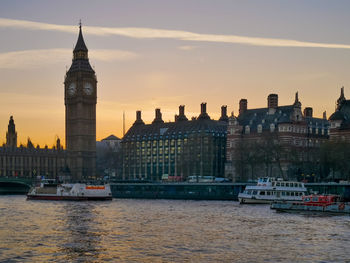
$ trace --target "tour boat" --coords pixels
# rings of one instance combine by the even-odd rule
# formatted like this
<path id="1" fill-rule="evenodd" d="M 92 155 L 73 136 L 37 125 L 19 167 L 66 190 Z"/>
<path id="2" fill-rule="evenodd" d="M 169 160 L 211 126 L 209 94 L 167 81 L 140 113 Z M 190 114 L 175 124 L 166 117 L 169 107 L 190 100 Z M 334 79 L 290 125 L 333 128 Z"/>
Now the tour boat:
<path id="1" fill-rule="evenodd" d="M 302 201 L 298 202 L 284 202 L 278 201 L 271 203 L 271 209 L 275 209 L 277 211 L 283 211 L 287 212 L 300 211 L 322 212 L 331 213 L 342 213 L 350 214 L 350 204 L 340 201 L 340 195 L 309 195 L 307 196 L 303 196 Z"/>
<path id="2" fill-rule="evenodd" d="M 40 186 L 34 187 L 30 189 L 27 195 L 27 199 L 36 200 L 68 200 L 72 201 L 89 200 L 112 200 L 112 195 L 109 184 L 99 185 L 90 185 L 82 183 L 76 183 L 72 184 L 68 183 L 62 184 L 55 183 L 54 180 L 45 180 L 41 182 Z"/>
<path id="3" fill-rule="evenodd" d="M 294 181 L 285 181 L 281 179 L 277 179 L 270 177 L 265 177 L 260 179 L 259 177 L 257 185 L 253 186 L 246 186 L 244 192 L 238 194 L 238 198 L 240 203 L 251 204 L 268 204 L 276 200 L 285 201 L 301 201 L 303 196 L 307 193 L 307 189 L 305 187 L 303 183 Z"/>

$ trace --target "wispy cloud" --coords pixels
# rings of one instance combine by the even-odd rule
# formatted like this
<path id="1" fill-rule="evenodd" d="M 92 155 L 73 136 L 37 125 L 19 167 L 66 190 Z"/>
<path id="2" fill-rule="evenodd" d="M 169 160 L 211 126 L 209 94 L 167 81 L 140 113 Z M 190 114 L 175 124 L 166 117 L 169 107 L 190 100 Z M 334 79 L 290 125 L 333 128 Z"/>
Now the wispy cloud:
<path id="1" fill-rule="evenodd" d="M 29 68 L 42 67 L 43 65 L 61 63 L 68 63 L 72 57 L 72 49 L 38 49 L 36 50 L 28 50 L 18 51 L 12 52 L 0 53 L 0 69 L 24 69 Z M 119 50 L 114 50 L 96 49 L 89 52 L 92 59 L 106 62 L 110 61 L 123 60 L 135 59 L 138 55 L 132 52 Z"/>
<path id="2" fill-rule="evenodd" d="M 287 39 L 271 38 L 251 37 L 235 35 L 203 34 L 202 34 L 179 30 L 169 30 L 149 28 L 143 28 L 127 27 L 123 28 L 115 27 L 106 27 L 84 26 L 84 33 L 93 35 L 104 36 L 116 35 L 134 38 L 149 39 L 173 39 L 187 41 L 209 42 L 224 43 L 238 44 L 258 46 L 285 47 L 298 47 L 321 48 L 350 49 L 350 45 L 344 44 L 321 43 L 313 42 L 309 42 Z M 42 30 L 57 31 L 71 33 L 76 33 L 77 29 L 77 26 L 63 25 L 59 25 L 46 23 L 0 18 L 0 27 L 25 29 L 32 30 Z"/>
<path id="3" fill-rule="evenodd" d="M 183 46 L 179 46 L 178 49 L 186 51 L 188 51 L 196 49 L 198 47 L 194 46 L 185 45 Z"/>

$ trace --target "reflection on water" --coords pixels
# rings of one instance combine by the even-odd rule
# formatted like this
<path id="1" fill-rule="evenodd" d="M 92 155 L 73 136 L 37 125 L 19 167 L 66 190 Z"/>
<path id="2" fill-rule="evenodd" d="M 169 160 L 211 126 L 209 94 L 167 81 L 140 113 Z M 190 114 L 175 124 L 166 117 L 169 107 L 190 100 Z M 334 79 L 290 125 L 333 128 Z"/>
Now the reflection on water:
<path id="1" fill-rule="evenodd" d="M 348 262 L 350 258 L 347 252 L 350 239 L 350 216 L 317 216 L 296 214 L 276 213 L 264 205 L 241 206 L 237 202 L 149 200 L 129 200 L 119 199 L 107 202 L 72 202 L 26 201 L 24 196 L 0 196 L 0 262 L 153 262 L 298 262 Z"/>

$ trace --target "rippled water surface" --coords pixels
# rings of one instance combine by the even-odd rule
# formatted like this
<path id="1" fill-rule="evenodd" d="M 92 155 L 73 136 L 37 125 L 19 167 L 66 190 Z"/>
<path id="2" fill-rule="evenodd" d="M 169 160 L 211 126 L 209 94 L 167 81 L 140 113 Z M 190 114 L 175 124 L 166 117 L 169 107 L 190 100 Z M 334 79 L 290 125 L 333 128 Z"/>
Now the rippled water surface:
<path id="1" fill-rule="evenodd" d="M 228 201 L 184 201 L 162 200 L 138 200 L 116 199 L 106 202 L 74 202 L 26 201 L 24 196 L 0 196 L 0 262 L 236 262 L 350 262 L 350 216 L 320 216 L 280 213 L 270 210 L 268 205 L 240 205 L 236 202 Z"/>

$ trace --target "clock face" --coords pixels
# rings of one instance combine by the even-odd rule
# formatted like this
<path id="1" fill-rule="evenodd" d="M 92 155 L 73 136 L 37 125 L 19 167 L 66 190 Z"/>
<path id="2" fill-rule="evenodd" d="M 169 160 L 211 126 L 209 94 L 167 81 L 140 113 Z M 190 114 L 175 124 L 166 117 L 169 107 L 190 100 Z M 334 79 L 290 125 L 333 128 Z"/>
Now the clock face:
<path id="1" fill-rule="evenodd" d="M 85 82 L 84 85 L 83 89 L 86 95 L 91 95 L 93 92 L 93 87 L 91 83 L 89 82 Z"/>
<path id="2" fill-rule="evenodd" d="M 72 96 L 73 95 L 76 93 L 76 84 L 77 83 L 74 82 L 70 83 L 70 84 L 68 88 L 68 94 Z"/>

